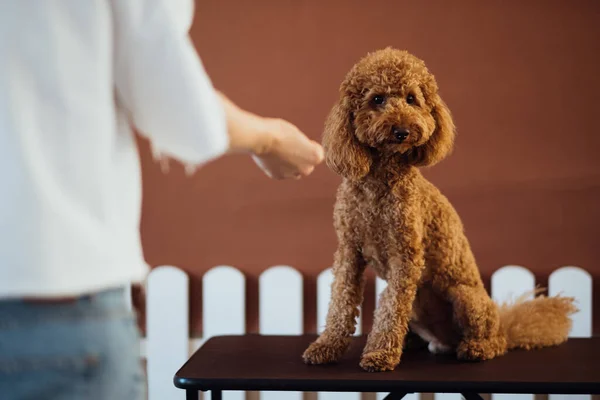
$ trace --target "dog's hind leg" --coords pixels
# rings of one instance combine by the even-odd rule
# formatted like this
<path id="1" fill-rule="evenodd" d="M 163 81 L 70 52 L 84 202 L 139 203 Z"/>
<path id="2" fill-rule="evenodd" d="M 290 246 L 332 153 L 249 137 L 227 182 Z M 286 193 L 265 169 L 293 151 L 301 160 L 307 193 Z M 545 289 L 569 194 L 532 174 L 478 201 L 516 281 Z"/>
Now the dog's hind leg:
<path id="1" fill-rule="evenodd" d="M 459 284 L 445 288 L 444 293 L 453 306 L 453 313 L 454 321 L 462 335 L 457 350 L 457 355 L 460 359 L 477 361 L 490 359 L 503 354 L 507 351 L 507 342 L 501 331 L 499 315 L 497 306 L 488 295 L 482 284 L 473 285 Z"/>

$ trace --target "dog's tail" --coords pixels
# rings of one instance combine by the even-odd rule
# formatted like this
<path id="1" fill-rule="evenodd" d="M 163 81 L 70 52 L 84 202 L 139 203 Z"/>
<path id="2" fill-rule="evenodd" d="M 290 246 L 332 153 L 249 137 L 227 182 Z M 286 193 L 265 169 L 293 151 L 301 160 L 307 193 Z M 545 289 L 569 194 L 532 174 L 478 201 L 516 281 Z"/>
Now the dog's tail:
<path id="1" fill-rule="evenodd" d="M 540 295 L 531 300 L 527 299 L 533 292 L 529 292 L 524 294 L 511 303 L 499 304 L 500 324 L 507 341 L 508 350 L 519 348 L 526 350 L 558 345 L 566 341 L 572 325 L 571 315 L 579 311 L 574 303 L 574 298 L 566 297 L 548 297 Z M 533 291 L 534 296 L 546 291 L 541 288 Z"/>

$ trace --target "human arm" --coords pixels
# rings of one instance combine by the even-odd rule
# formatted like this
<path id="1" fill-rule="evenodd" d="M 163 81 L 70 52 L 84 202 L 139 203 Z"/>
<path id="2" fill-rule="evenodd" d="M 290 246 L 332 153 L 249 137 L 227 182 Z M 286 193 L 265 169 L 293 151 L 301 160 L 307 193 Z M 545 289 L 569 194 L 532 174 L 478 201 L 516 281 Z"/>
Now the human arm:
<path id="1" fill-rule="evenodd" d="M 322 150 L 319 145 L 311 141 L 289 122 L 278 119 L 260 117 L 240 108 L 220 93 L 215 90 L 189 37 L 188 32 L 193 16 L 193 2 L 186 0 L 112 0 L 115 40 L 115 84 L 118 99 L 130 113 L 130 119 L 143 136 L 149 139 L 154 150 L 160 154 L 175 158 L 189 165 L 199 165 L 224 154 L 243 152 L 251 154 L 259 166 L 270 176 L 277 178 L 296 177 L 310 173 L 316 164 L 322 161 Z"/>

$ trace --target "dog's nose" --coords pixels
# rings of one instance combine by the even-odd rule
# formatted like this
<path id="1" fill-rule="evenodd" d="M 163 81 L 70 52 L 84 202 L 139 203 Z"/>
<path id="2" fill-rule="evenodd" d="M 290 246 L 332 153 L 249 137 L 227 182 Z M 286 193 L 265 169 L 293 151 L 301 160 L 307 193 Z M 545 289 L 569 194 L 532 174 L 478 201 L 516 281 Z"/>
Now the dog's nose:
<path id="1" fill-rule="evenodd" d="M 402 127 L 394 126 L 392 128 L 392 134 L 397 141 L 402 142 L 408 137 L 410 133 L 408 129 Z"/>

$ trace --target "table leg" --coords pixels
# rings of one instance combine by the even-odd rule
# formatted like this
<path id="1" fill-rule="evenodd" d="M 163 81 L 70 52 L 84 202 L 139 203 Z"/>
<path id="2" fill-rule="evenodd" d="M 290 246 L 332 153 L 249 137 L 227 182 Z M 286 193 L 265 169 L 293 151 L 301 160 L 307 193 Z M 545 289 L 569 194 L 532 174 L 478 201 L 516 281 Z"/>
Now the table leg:
<path id="1" fill-rule="evenodd" d="M 399 400 L 403 399 L 406 395 L 408 393 L 392 392 L 388 394 L 383 400 Z M 467 400 L 469 400 L 468 398 Z"/>
<path id="2" fill-rule="evenodd" d="M 198 400 L 199 398 L 199 394 L 197 390 L 186 390 L 186 400 Z"/>
<path id="3" fill-rule="evenodd" d="M 222 391 L 220 390 L 211 390 L 211 400 L 222 400 Z"/>
<path id="4" fill-rule="evenodd" d="M 462 393 L 463 398 L 466 400 L 483 400 L 483 398 L 477 393 Z"/>

